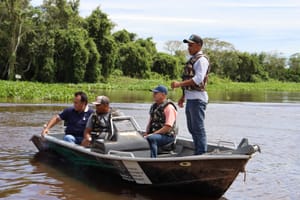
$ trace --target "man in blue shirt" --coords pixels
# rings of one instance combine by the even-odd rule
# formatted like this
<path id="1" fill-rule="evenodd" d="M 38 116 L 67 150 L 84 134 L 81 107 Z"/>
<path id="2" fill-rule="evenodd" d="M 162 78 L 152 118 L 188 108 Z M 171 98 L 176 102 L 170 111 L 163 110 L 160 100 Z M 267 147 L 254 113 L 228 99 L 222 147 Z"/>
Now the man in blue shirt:
<path id="1" fill-rule="evenodd" d="M 49 133 L 49 129 L 64 119 L 66 126 L 64 140 L 69 142 L 72 143 L 79 144 L 82 142 L 84 130 L 88 119 L 89 117 L 93 112 L 93 110 L 88 108 L 88 100 L 87 95 L 83 92 L 76 92 L 74 95 L 73 106 L 65 109 L 59 114 L 55 116 L 45 125 L 44 129 L 41 134 L 43 136 Z"/>

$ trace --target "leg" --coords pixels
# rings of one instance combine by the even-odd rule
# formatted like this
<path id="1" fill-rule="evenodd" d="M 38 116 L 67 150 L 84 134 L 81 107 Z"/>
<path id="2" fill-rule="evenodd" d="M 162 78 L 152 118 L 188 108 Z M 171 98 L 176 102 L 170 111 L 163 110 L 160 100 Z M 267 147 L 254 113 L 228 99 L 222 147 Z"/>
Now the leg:
<path id="1" fill-rule="evenodd" d="M 63 140 L 68 142 L 73 143 L 75 144 L 76 140 L 76 138 L 72 135 L 68 134 L 64 136 Z"/>
<path id="2" fill-rule="evenodd" d="M 152 134 L 149 136 L 147 136 L 147 139 L 150 145 L 151 155 L 151 157 L 155 158 L 156 156 L 157 158 L 157 152 L 158 146 L 161 146 L 169 143 L 173 141 L 174 141 L 174 137 L 161 134 Z"/>
<path id="3" fill-rule="evenodd" d="M 206 131 L 205 132 L 204 121 L 205 117 L 206 103 L 202 101 L 198 100 L 189 100 L 187 101 L 186 110 L 187 124 L 189 132 L 190 132 L 193 138 L 194 143 L 195 147 L 195 154 L 198 155 L 205 153 L 207 150 Z"/>
<path id="4" fill-rule="evenodd" d="M 79 145 L 80 145 L 83 139 L 83 137 L 80 137 L 76 136 L 75 139 L 75 143 Z"/>

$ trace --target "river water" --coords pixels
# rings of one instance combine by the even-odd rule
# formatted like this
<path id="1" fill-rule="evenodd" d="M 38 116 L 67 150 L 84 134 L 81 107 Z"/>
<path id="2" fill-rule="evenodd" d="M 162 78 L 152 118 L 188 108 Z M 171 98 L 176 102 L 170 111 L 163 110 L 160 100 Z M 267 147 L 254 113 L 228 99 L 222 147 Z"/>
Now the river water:
<path id="1" fill-rule="evenodd" d="M 246 167 L 246 176 L 241 173 L 221 199 L 236 200 L 290 200 L 300 199 L 300 147 L 300 101 L 291 103 L 237 102 L 210 103 L 207 108 L 206 125 L 208 140 L 214 142 L 219 140 L 230 141 L 238 144 L 242 138 L 247 137 L 250 143 L 260 145 L 262 152 L 251 159 Z M 88 177 L 81 173 L 80 169 L 73 169 L 67 166 L 60 166 L 58 161 L 47 162 L 40 158 L 36 148 L 29 140 L 32 134 L 40 132 L 43 124 L 69 104 L 40 104 L 0 103 L 0 199 L 15 200 L 22 199 L 26 200 L 45 199 L 49 200 L 64 199 L 92 200 L 97 199 L 114 200 L 119 199 L 124 200 L 185 199 L 198 199 L 203 200 L 204 198 L 187 194 L 179 194 L 161 191 L 151 191 L 134 188 L 121 184 L 116 184 L 112 181 L 95 182 L 92 177 Z M 148 116 L 149 103 L 112 103 L 112 106 L 118 108 L 127 115 L 134 116 L 141 127 L 145 127 Z M 184 109 L 179 109 L 180 136 L 190 137 L 186 129 Z M 62 123 L 54 128 L 54 130 L 62 130 Z"/>

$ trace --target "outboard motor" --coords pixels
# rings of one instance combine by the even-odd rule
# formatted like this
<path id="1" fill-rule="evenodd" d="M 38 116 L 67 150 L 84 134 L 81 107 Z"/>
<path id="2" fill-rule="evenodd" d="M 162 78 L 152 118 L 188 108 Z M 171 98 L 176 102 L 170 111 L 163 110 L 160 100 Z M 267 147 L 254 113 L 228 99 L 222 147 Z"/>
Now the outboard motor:
<path id="1" fill-rule="evenodd" d="M 233 151 L 233 154 L 237 154 L 250 155 L 254 154 L 256 152 L 260 152 L 261 154 L 261 150 L 259 146 L 257 145 L 249 145 L 248 140 L 249 139 L 243 138 L 238 146 L 236 150 Z"/>

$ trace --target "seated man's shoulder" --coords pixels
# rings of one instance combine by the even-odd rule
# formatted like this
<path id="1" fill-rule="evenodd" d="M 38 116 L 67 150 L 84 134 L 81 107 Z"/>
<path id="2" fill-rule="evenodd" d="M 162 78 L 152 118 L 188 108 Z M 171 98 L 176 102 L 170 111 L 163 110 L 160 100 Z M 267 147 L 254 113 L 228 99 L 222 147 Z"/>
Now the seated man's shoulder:
<path id="1" fill-rule="evenodd" d="M 170 109 L 174 109 L 177 110 L 177 106 L 171 101 L 170 100 L 166 106 L 166 108 Z"/>
<path id="2" fill-rule="evenodd" d="M 87 113 L 91 114 L 95 112 L 92 108 L 88 108 Z"/>
<path id="3" fill-rule="evenodd" d="M 64 111 L 61 112 L 71 112 L 75 111 L 74 107 L 68 107 L 62 110 Z"/>

